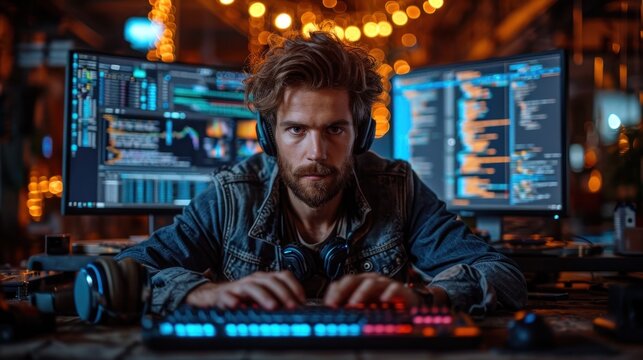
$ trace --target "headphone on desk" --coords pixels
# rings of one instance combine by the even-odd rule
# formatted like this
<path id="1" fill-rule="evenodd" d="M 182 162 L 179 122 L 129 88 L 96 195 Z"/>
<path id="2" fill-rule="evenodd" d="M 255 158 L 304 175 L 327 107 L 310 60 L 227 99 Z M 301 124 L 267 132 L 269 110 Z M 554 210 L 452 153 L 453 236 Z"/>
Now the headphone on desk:
<path id="1" fill-rule="evenodd" d="M 256 131 L 259 144 L 265 153 L 270 156 L 277 156 L 277 148 L 272 127 L 269 121 L 260 114 L 257 120 Z M 374 140 L 376 124 L 371 117 L 367 121 L 363 121 L 364 125 L 358 126 L 353 152 L 356 155 L 361 154 L 369 150 Z"/>
<path id="2" fill-rule="evenodd" d="M 95 324 L 107 322 L 117 323 L 134 321 L 140 318 L 143 312 L 149 296 L 149 288 L 146 268 L 132 259 L 128 258 L 118 261 L 110 257 L 100 257 L 85 266 L 77 273 L 74 286 L 74 301 L 76 310 L 80 318 Z"/>

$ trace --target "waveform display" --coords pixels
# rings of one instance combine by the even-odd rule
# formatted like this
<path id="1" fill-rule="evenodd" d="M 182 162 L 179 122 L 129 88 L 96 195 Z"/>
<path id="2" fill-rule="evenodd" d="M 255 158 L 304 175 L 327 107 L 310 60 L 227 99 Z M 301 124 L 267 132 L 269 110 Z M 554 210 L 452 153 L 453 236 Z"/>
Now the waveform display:
<path id="1" fill-rule="evenodd" d="M 174 131 L 172 130 L 174 122 L 170 120 L 166 120 L 166 131 L 158 135 L 165 138 L 165 145 L 169 147 L 173 146 L 173 139 L 182 139 L 188 137 L 191 139 L 192 145 L 194 150 L 197 151 L 199 150 L 199 133 L 193 128 L 188 126 L 184 126 L 181 131 Z"/>
<path id="2" fill-rule="evenodd" d="M 216 139 L 201 135 L 207 132 L 205 123 L 201 121 L 141 119 L 136 119 L 121 117 L 114 115 L 102 115 L 106 125 L 106 138 L 105 165 L 168 167 L 188 168 L 186 167 L 209 165 L 212 160 L 225 161 L 230 160 L 232 137 Z M 214 120 L 209 126 L 217 126 Z M 232 134 L 232 130 L 227 130 L 228 134 Z"/>
<path id="3" fill-rule="evenodd" d="M 174 90 L 174 95 L 173 99 L 174 109 L 181 111 L 190 111 L 215 116 L 242 118 L 250 118 L 254 116 L 247 108 L 244 102 L 244 94 L 241 92 L 236 93 L 217 90 L 211 90 L 201 86 L 195 86 L 187 88 L 177 86 Z"/>
<path id="4" fill-rule="evenodd" d="M 183 175 L 160 173 L 153 174 L 131 173 L 119 173 L 116 178 L 109 181 L 104 181 L 104 194 L 105 202 L 108 203 L 125 205 L 129 204 L 150 205 L 176 205 L 183 206 L 187 205 L 192 198 L 206 189 L 210 182 L 208 174 L 196 175 Z"/>

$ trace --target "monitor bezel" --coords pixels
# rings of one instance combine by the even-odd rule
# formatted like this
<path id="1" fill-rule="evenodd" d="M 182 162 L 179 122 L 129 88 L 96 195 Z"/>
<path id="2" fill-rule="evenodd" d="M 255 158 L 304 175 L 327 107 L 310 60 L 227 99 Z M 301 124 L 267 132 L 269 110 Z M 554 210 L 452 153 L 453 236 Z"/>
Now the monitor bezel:
<path id="1" fill-rule="evenodd" d="M 482 215 L 497 216 L 544 216 L 565 217 L 568 213 L 569 199 L 568 176 L 569 178 L 568 147 L 569 142 L 568 135 L 567 107 L 568 91 L 568 60 L 567 51 L 563 49 L 550 50 L 520 54 L 508 56 L 495 57 L 484 59 L 425 66 L 417 68 L 406 74 L 394 75 L 391 79 L 391 94 L 395 91 L 392 83 L 398 78 L 402 79 L 406 77 L 415 76 L 424 72 L 432 72 L 461 67 L 486 64 L 496 62 L 502 62 L 528 59 L 555 55 L 560 57 L 561 64 L 560 105 L 560 120 L 561 141 L 560 145 L 562 153 L 561 157 L 562 169 L 561 180 L 562 192 L 560 209 L 522 209 L 510 208 L 499 209 L 467 208 L 452 206 L 445 202 L 448 210 L 463 216 L 478 216 Z M 394 125 L 392 132 L 391 153 L 394 157 L 397 138 Z M 391 100 L 391 112 L 395 114 L 394 104 Z"/>
<path id="2" fill-rule="evenodd" d="M 82 208 L 69 206 L 69 192 L 67 186 L 70 174 L 70 167 L 69 165 L 71 153 L 68 147 L 70 139 L 70 124 L 71 118 L 70 114 L 72 97 L 69 90 L 72 75 L 71 66 L 74 54 L 81 54 L 95 56 L 105 56 L 151 63 L 156 63 L 145 58 L 128 55 L 114 54 L 100 51 L 84 49 L 72 49 L 68 53 L 65 71 L 64 117 L 62 163 L 63 169 L 62 173 L 63 181 L 63 193 L 61 197 L 61 215 L 175 215 L 181 213 L 187 205 L 181 206 L 172 206 L 156 208 L 152 206 L 148 207 L 130 207 L 126 206 L 120 207 L 91 208 L 87 207 Z M 229 71 L 243 73 L 247 73 L 244 68 L 240 66 L 218 65 L 198 64 L 179 62 L 166 63 L 168 64 L 184 66 L 196 68 L 207 68 L 216 71 Z M 217 168 L 213 167 L 212 172 Z"/>

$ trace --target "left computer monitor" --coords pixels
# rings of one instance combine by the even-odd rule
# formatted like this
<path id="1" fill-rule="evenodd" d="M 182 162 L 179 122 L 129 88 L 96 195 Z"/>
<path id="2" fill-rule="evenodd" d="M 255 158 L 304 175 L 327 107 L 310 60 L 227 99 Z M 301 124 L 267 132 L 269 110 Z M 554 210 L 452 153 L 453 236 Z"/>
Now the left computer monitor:
<path id="1" fill-rule="evenodd" d="M 212 172 L 219 167 L 237 162 L 259 151 L 254 130 L 256 116 L 244 105 L 244 73 L 239 70 L 184 64 L 152 62 L 140 59 L 83 51 L 71 51 L 67 63 L 63 175 L 64 184 L 62 214 L 81 214 L 132 213 L 149 214 L 178 212 L 196 195 L 206 189 L 210 182 Z"/>

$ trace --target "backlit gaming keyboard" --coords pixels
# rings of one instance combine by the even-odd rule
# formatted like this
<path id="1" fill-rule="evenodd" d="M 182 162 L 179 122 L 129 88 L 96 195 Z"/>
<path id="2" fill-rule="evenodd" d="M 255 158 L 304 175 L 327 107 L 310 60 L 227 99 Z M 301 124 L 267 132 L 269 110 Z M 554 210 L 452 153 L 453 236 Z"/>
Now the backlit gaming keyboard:
<path id="1" fill-rule="evenodd" d="M 182 307 L 160 319 L 144 318 L 142 322 L 143 341 L 152 348 L 238 349 L 267 348 L 289 349 L 294 348 L 395 348 L 399 349 L 414 348 L 442 349 L 475 347 L 481 339 L 479 329 L 466 314 L 454 312 L 445 309 L 417 308 L 409 309 L 385 304 L 371 307 L 334 309 L 318 306 L 287 310 L 269 311 L 252 308 L 228 311 Z"/>

